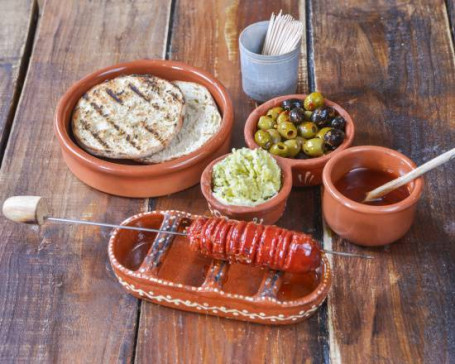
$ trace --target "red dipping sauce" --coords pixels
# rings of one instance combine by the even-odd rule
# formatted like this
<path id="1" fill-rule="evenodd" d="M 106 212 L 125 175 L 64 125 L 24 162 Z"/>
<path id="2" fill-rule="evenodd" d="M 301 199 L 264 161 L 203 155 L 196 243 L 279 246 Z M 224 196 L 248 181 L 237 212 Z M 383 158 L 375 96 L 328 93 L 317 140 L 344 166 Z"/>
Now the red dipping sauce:
<path id="1" fill-rule="evenodd" d="M 350 171 L 335 182 L 335 188 L 348 198 L 356 202 L 362 203 L 368 192 L 386 183 L 399 177 L 392 173 L 386 171 L 363 168 L 357 168 Z M 409 192 L 407 186 L 402 186 L 392 191 L 386 195 L 375 200 L 363 204 L 379 206 L 393 204 L 403 200 L 409 196 Z"/>

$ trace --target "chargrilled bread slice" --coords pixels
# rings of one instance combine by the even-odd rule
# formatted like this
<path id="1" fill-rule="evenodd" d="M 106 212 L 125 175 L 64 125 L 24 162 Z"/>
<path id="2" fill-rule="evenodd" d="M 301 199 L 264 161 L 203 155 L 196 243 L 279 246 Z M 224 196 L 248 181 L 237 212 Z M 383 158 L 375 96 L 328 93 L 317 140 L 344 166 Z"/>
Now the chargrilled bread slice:
<path id="1" fill-rule="evenodd" d="M 180 89 L 170 82 L 151 75 L 129 75 L 117 77 L 97 85 L 84 94 L 75 107 L 72 117 L 72 131 L 77 142 L 83 149 L 96 156 L 118 159 L 135 159 L 145 157 L 164 149 L 178 133 L 181 129 L 184 111 L 184 100 Z"/>
<path id="2" fill-rule="evenodd" d="M 203 86 L 196 83 L 180 81 L 173 81 L 174 85 L 178 86 L 182 92 L 186 105 L 185 109 L 183 126 L 178 134 L 165 149 L 146 158 L 141 159 L 140 162 L 151 164 L 152 163 L 158 163 L 166 161 L 189 154 L 204 145 L 220 128 L 222 119 L 215 102 L 209 91 Z"/>

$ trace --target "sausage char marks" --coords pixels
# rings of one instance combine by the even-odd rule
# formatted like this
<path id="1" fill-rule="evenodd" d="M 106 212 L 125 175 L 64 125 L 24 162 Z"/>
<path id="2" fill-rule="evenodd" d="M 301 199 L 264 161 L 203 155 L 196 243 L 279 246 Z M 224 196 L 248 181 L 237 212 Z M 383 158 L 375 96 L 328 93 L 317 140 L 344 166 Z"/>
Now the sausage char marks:
<path id="1" fill-rule="evenodd" d="M 227 260 L 231 263 L 242 263 L 265 267 L 272 269 L 297 273 L 303 273 L 314 270 L 321 265 L 321 252 L 316 241 L 310 235 L 273 226 L 263 225 L 250 222 L 231 220 L 223 218 L 215 218 L 197 217 L 189 227 L 187 231 L 191 249 L 199 252 L 214 259 Z"/>

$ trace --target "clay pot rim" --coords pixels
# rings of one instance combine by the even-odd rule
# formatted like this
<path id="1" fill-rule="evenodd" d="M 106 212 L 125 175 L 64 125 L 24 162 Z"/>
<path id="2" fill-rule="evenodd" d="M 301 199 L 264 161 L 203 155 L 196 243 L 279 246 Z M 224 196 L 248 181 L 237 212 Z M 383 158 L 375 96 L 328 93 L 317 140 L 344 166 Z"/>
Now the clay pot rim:
<path id="1" fill-rule="evenodd" d="M 312 169 L 322 166 L 334 156 L 346 149 L 352 144 L 355 134 L 355 127 L 352 118 L 348 112 L 339 105 L 325 98 L 325 105 L 335 108 L 346 120 L 346 137 L 342 144 L 332 152 L 326 155 L 319 157 L 307 159 L 293 159 L 276 156 L 276 159 L 291 167 L 298 167 Z M 279 105 L 283 101 L 287 99 L 295 99 L 304 100 L 307 95 L 305 94 L 292 94 L 274 98 L 262 104 L 252 111 L 248 117 L 244 129 L 244 136 L 247 146 L 252 149 L 259 148 L 259 147 L 254 140 L 254 132 L 259 117 L 265 115 L 266 111 L 271 108 Z"/>
<path id="2" fill-rule="evenodd" d="M 291 308 L 295 306 L 307 305 L 321 300 L 321 304 L 325 300 L 330 290 L 332 283 L 332 269 L 329 261 L 325 253 L 321 253 L 321 262 L 322 274 L 320 274 L 320 280 L 316 287 L 309 293 L 301 298 L 289 301 L 277 301 L 274 303 L 285 308 Z M 147 280 L 149 278 L 136 274 L 138 273 L 127 268 L 121 264 L 114 253 L 114 246 L 121 242 L 119 235 L 122 229 L 114 228 L 108 242 L 108 256 L 113 269 L 125 274 L 130 279 L 136 279 L 140 281 Z M 129 217 L 120 223 L 120 225 L 128 225 L 141 219 L 145 216 L 164 213 L 168 211 L 175 211 L 173 210 L 163 210 L 161 211 L 150 211 L 139 213 Z M 258 305 L 267 304 L 268 301 L 258 299 L 253 301 L 249 300 L 246 300 L 248 302 L 253 302 Z M 195 292 L 190 285 L 182 285 L 181 289 L 193 293 Z M 245 302 L 245 298 L 249 296 L 240 295 L 239 299 Z M 199 215 L 186 213 L 194 217 L 199 216 Z M 163 283 L 154 282 L 155 284 L 166 285 Z M 159 281 L 158 277 L 153 279 Z M 207 293 L 207 291 L 200 291 L 202 292 Z"/>
<path id="3" fill-rule="evenodd" d="M 379 146 L 366 145 L 364 146 L 360 146 L 352 147 L 343 151 L 328 162 L 324 168 L 323 173 L 323 185 L 336 200 L 349 209 L 362 213 L 369 214 L 386 214 L 405 210 L 418 202 L 421 196 L 423 188 L 423 178 L 421 177 L 414 180 L 414 186 L 409 196 L 403 200 L 393 204 L 381 206 L 373 206 L 360 203 L 349 199 L 336 189 L 331 179 L 331 174 L 337 162 L 359 152 L 368 152 L 373 151 L 391 155 L 396 158 L 400 159 L 412 168 L 416 168 L 416 164 L 411 159 L 399 152 L 385 147 Z"/>
<path id="4" fill-rule="evenodd" d="M 226 205 L 216 199 L 212 193 L 212 172 L 213 166 L 231 154 L 230 152 L 212 161 L 204 170 L 201 177 L 201 190 L 208 203 L 216 209 L 224 211 L 228 210 L 230 214 L 258 213 L 263 211 L 272 209 L 276 207 L 288 198 L 292 188 L 292 173 L 290 168 L 280 160 L 284 158 L 275 158 L 282 172 L 282 184 L 281 188 L 277 194 L 265 202 L 255 206 Z"/>
<path id="5" fill-rule="evenodd" d="M 180 62 L 156 59 L 144 59 L 112 65 L 98 70 L 87 75 L 72 85 L 59 100 L 54 117 L 54 129 L 61 148 L 74 157 L 82 164 L 89 168 L 109 174 L 133 177 L 147 177 L 158 176 L 176 171 L 183 168 L 188 168 L 207 158 L 217 150 L 234 123 L 233 105 L 226 88 L 215 78 L 207 72 L 195 67 Z M 142 68 L 167 68 L 196 75 L 212 85 L 216 89 L 217 95 L 221 101 L 221 105 L 216 101 L 222 115 L 221 128 L 201 147 L 189 154 L 166 162 L 149 165 L 129 165 L 104 160 L 90 154 L 77 145 L 70 136 L 69 131 L 70 121 L 62 117 L 68 107 L 74 108 L 80 96 L 73 100 L 76 93 L 81 95 L 96 84 L 120 75 L 138 73 L 132 70 L 137 67 Z M 153 69 L 149 72 L 153 75 Z"/>

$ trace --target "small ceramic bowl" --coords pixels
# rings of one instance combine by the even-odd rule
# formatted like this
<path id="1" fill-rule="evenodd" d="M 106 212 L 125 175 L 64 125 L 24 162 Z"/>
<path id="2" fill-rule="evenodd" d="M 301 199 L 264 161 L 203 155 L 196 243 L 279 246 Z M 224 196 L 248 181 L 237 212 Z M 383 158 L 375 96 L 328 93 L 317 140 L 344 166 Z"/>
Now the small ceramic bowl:
<path id="1" fill-rule="evenodd" d="M 353 121 L 349 114 L 339 105 L 331 101 L 326 99 L 325 104 L 334 108 L 346 121 L 346 137 L 342 144 L 334 151 L 326 155 L 320 157 L 307 159 L 296 159 L 276 157 L 283 164 L 292 170 L 293 186 L 309 186 L 320 185 L 322 182 L 322 171 L 326 163 L 334 156 L 338 154 L 343 150 L 351 146 L 354 138 L 355 129 Z M 245 124 L 244 133 L 245 140 L 248 147 L 253 149 L 259 147 L 254 140 L 254 135 L 257 129 L 257 123 L 260 117 L 266 114 L 267 110 L 273 107 L 278 106 L 286 99 L 297 99 L 304 100 L 307 95 L 301 94 L 295 94 L 274 98 L 257 107 L 249 116 Z"/>
<path id="2" fill-rule="evenodd" d="M 394 242 L 404 236 L 411 226 L 413 221 L 417 204 L 422 193 L 423 181 L 421 177 L 411 182 L 407 186 L 410 195 L 403 200 L 393 204 L 381 206 L 375 206 L 359 203 L 349 199 L 336 189 L 334 185 L 343 175 L 356 168 L 364 168 L 388 171 L 398 176 L 404 175 L 417 167 L 414 162 L 399 152 L 387 148 L 376 146 L 360 146 L 347 149 L 336 155 L 328 162 L 323 171 L 323 179 L 324 189 L 322 201 L 324 218 L 328 225 L 341 237 L 359 245 L 370 246 L 380 246 Z"/>
<path id="3" fill-rule="evenodd" d="M 214 160 L 208 165 L 201 176 L 201 190 L 208 203 L 209 208 L 214 216 L 223 216 L 238 220 L 250 221 L 254 221 L 258 223 L 269 225 L 274 224 L 283 214 L 286 206 L 286 202 L 292 188 L 292 178 L 290 169 L 283 165 L 281 160 L 276 159 L 282 171 L 282 184 L 281 189 L 276 196 L 265 202 L 259 205 L 250 207 L 246 206 L 226 205 L 217 200 L 212 193 L 212 170 L 214 165 L 226 157 L 228 154 Z"/>
<path id="4" fill-rule="evenodd" d="M 128 197 L 152 197 L 170 194 L 191 187 L 199 182 L 202 171 L 213 159 L 228 152 L 233 124 L 233 108 L 231 100 L 224 86 L 216 79 L 206 72 L 179 62 L 160 60 L 140 60 L 115 65 L 96 71 L 77 82 L 63 95 L 58 104 L 55 116 L 55 132 L 61 147 L 64 160 L 71 171 L 83 182 L 96 189 L 110 194 Z M 77 102 L 84 93 L 94 86 L 108 79 L 127 74 L 152 74 L 170 81 L 179 80 L 199 83 L 207 88 L 215 100 L 222 116 L 222 123 L 219 131 L 203 146 L 190 154 L 162 163 L 151 165 L 128 164 L 99 158 L 88 153 L 78 146 L 72 136 L 70 124 L 72 112 Z"/>

